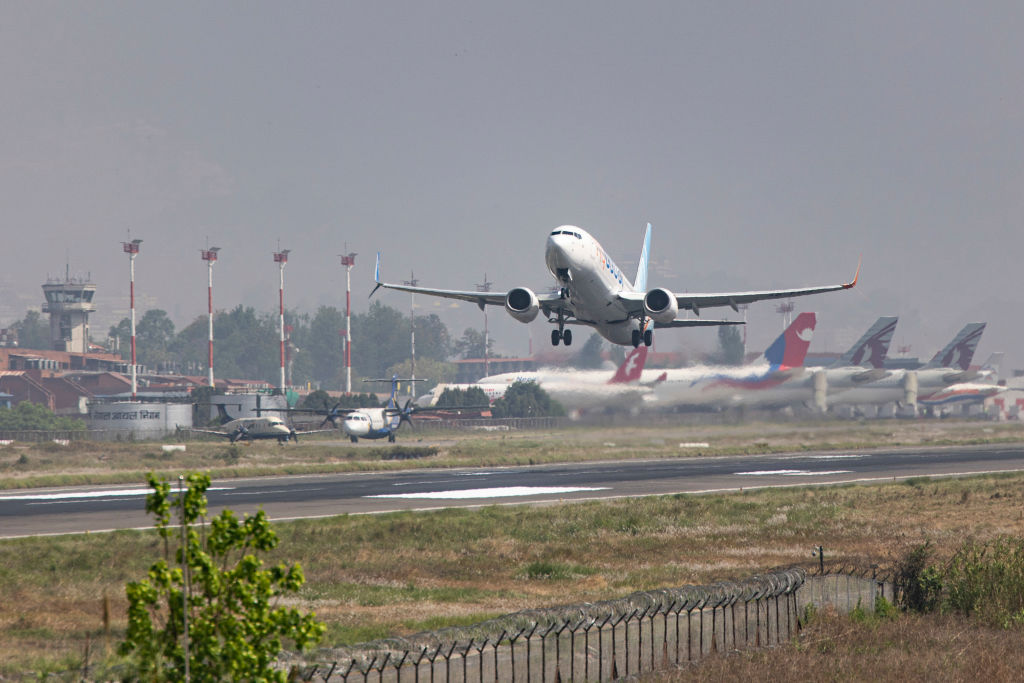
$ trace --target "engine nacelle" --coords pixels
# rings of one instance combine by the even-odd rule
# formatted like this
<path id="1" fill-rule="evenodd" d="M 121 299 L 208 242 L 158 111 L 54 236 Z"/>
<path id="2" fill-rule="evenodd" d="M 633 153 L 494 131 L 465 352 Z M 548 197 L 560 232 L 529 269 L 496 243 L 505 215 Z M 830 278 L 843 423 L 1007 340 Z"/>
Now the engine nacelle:
<path id="1" fill-rule="evenodd" d="M 539 302 L 534 292 L 528 288 L 524 287 L 517 287 L 510 290 L 507 294 L 505 304 L 506 311 L 515 319 L 520 322 L 527 323 L 532 322 L 537 316 L 540 310 Z"/>
<path id="2" fill-rule="evenodd" d="M 655 321 L 665 323 L 670 322 L 676 318 L 678 314 L 678 303 L 674 295 L 669 290 L 662 288 L 656 288 L 647 292 L 643 301 L 644 313 Z"/>

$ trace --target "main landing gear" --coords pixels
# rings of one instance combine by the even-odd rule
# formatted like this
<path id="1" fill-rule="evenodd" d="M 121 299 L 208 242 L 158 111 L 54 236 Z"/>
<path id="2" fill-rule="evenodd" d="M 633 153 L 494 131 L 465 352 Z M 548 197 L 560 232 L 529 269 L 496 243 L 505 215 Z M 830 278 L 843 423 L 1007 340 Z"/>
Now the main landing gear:
<path id="1" fill-rule="evenodd" d="M 572 342 L 572 334 L 571 330 L 552 330 L 551 335 L 551 341 L 553 346 L 558 346 L 560 340 L 564 342 L 565 346 L 570 346 Z"/>
<path id="2" fill-rule="evenodd" d="M 631 341 L 634 348 L 638 347 L 642 341 L 646 347 L 650 347 L 653 342 L 653 332 L 650 328 L 641 333 L 639 330 L 633 330 Z"/>

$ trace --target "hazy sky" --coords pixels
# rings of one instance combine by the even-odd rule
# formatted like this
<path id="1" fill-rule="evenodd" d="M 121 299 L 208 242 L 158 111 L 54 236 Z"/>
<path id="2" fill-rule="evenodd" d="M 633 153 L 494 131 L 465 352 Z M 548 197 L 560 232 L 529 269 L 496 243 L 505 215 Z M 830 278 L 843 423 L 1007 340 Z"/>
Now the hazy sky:
<path id="1" fill-rule="evenodd" d="M 343 247 L 358 253 L 353 286 L 353 308 L 365 311 L 376 251 L 382 250 L 385 280 L 416 278 L 425 286 L 471 289 L 486 276 L 497 288 L 551 286 L 542 260 L 545 235 L 558 224 L 576 224 L 592 232 L 628 273 L 635 266 L 646 221 L 654 224 L 652 285 L 695 291 L 816 285 L 848 280 L 863 254 L 862 282 L 855 291 L 797 300 L 797 309 L 819 312 L 814 351 L 844 348 L 879 315 L 900 315 L 895 344 L 910 344 L 914 355 L 929 356 L 968 320 L 989 321 L 977 358 L 1005 350 L 1009 367 L 1024 367 L 1021 265 L 1024 229 L 1024 7 L 1021 3 L 621 2 L 41 2 L 0 4 L 0 202 L 3 206 L 5 267 L 0 275 L 0 326 L 40 304 L 45 276 L 90 273 L 99 290 L 94 337 L 127 311 L 128 263 L 119 243 L 129 236 L 144 239 L 135 277 L 141 307 L 163 307 L 180 326 L 206 311 L 206 271 L 198 250 L 208 243 L 223 248 L 215 273 L 215 306 L 276 310 L 278 273 L 271 256 L 278 244 L 292 251 L 286 274 L 286 305 L 313 311 L 320 304 L 344 307 Z M 493 308 L 489 318 L 500 352 L 525 355 L 531 330 L 537 349 L 550 348 L 546 324 L 523 326 Z M 473 305 L 418 299 L 420 312 L 439 312 L 456 335 L 483 318 Z M 749 344 L 762 349 L 780 331 L 779 317 L 770 301 L 750 308 Z M 711 347 L 714 331 L 669 330 L 657 335 L 661 349 Z M 409 296 L 381 291 L 382 302 L 407 310 Z"/>

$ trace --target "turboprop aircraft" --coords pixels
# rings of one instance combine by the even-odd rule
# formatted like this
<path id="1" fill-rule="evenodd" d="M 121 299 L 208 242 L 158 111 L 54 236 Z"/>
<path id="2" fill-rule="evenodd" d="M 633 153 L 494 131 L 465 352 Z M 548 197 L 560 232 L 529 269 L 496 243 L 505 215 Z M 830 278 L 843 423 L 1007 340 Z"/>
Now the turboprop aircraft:
<path id="1" fill-rule="evenodd" d="M 298 443 L 298 436 L 329 431 L 333 430 L 322 430 L 298 431 L 284 422 L 281 418 L 274 416 L 267 416 L 232 418 L 227 412 L 224 404 L 217 404 L 221 425 L 221 430 L 210 430 L 194 428 L 181 428 L 185 431 L 209 434 L 221 437 L 228 438 L 231 443 L 241 440 L 276 439 L 282 444 L 290 440 Z M 260 412 L 274 410 L 263 407 Z"/>
<path id="2" fill-rule="evenodd" d="M 562 226 L 549 233 L 545 250 L 545 262 L 556 283 L 555 291 L 539 295 L 525 286 L 511 288 L 506 293 L 435 289 L 381 282 L 379 251 L 375 273 L 376 285 L 370 296 L 381 287 L 406 292 L 473 302 L 483 309 L 486 305 L 502 306 L 517 322 L 530 323 L 541 313 L 558 328 L 551 332 L 551 343 L 556 346 L 562 341 L 568 347 L 572 342 L 572 333 L 565 325 L 583 325 L 592 327 L 605 339 L 618 345 L 651 346 L 654 328 L 742 324 L 738 321 L 678 318 L 679 311 L 690 311 L 698 317 L 703 309 L 727 306 L 738 312 L 738 306 L 761 300 L 795 297 L 853 288 L 856 284 L 860 267 L 850 283 L 780 290 L 712 293 L 675 293 L 661 287 L 647 288 L 652 226 L 648 223 L 636 276 L 631 282 L 596 240 L 584 230 L 573 226 Z"/>
<path id="3" fill-rule="evenodd" d="M 364 382 L 391 382 L 391 393 L 385 406 L 380 408 L 361 408 L 347 411 L 342 422 L 342 429 L 352 443 L 357 443 L 360 438 L 369 439 L 378 439 L 385 438 L 392 443 L 396 441 L 396 434 L 403 422 L 412 423 L 412 416 L 418 413 L 458 410 L 486 410 L 490 406 L 468 406 L 456 408 L 428 408 L 414 405 L 412 399 L 408 399 L 403 407 L 399 407 L 396 396 L 400 382 L 408 382 L 425 381 L 420 379 L 404 379 L 394 376 L 390 379 L 365 379 Z"/>

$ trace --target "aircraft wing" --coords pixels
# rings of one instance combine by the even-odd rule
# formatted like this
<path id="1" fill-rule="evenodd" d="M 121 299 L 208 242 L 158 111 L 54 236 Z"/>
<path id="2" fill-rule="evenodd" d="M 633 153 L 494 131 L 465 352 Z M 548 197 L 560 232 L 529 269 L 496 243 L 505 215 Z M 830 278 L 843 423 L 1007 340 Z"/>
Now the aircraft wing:
<path id="1" fill-rule="evenodd" d="M 303 431 L 293 430 L 292 434 L 301 435 L 307 435 L 319 433 L 325 433 L 332 432 L 336 433 L 338 431 L 335 429 L 318 429 L 316 430 L 305 430 Z"/>
<path id="2" fill-rule="evenodd" d="M 853 288 L 858 281 L 860 264 L 851 282 L 833 285 L 775 290 L 715 293 L 673 293 L 680 310 L 690 310 L 699 315 L 702 308 L 721 307 L 727 306 L 738 312 L 738 306 L 763 300 L 792 298 L 793 297 L 817 294 Z M 643 302 L 646 292 L 623 292 L 618 295 L 619 300 L 624 302 L 631 308 L 630 313 L 641 315 L 643 311 Z"/>
<path id="3" fill-rule="evenodd" d="M 379 287 L 417 294 L 453 299 L 475 303 L 482 308 L 486 305 L 505 306 L 506 292 L 487 292 L 463 290 L 449 290 L 420 287 L 377 282 L 374 291 Z"/>
<path id="4" fill-rule="evenodd" d="M 656 329 L 663 328 L 695 327 L 727 325 L 743 325 L 745 321 L 716 320 L 694 319 L 678 319 L 664 323 L 655 321 L 654 326 Z"/>
<path id="5" fill-rule="evenodd" d="M 184 427 L 177 427 L 179 430 L 191 433 L 200 433 L 213 435 L 221 437 L 230 438 L 232 433 L 221 431 Z"/>

